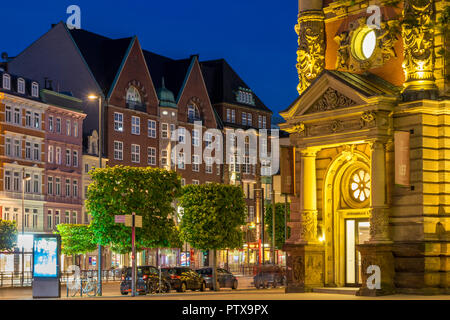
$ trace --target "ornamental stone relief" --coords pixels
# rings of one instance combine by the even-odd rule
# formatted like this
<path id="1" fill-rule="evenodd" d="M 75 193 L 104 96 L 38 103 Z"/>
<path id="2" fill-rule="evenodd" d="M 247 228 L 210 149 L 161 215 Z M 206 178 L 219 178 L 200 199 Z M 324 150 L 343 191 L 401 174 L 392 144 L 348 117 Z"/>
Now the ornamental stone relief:
<path id="1" fill-rule="evenodd" d="M 405 22 L 402 26 L 402 35 L 404 47 L 404 58 L 403 67 L 406 77 L 406 82 L 418 80 L 434 80 L 433 72 L 434 66 L 434 57 L 433 53 L 434 41 L 434 30 L 432 25 L 433 21 L 433 10 L 432 1 L 426 0 L 405 0 L 403 14 L 405 18 Z"/>
<path id="2" fill-rule="evenodd" d="M 398 38 L 396 31 L 398 28 L 398 20 L 381 21 L 380 29 L 370 29 L 366 23 L 366 17 L 363 17 L 349 24 L 349 29 L 335 36 L 334 41 L 338 44 L 338 48 L 336 62 L 336 69 L 349 72 L 362 71 L 376 67 L 380 67 L 390 59 L 397 56 L 394 46 Z M 374 30 L 376 37 L 376 44 L 372 55 L 366 59 L 360 59 L 355 54 L 355 46 L 363 45 L 355 40 L 357 34 L 361 32 L 368 32 Z"/>
<path id="3" fill-rule="evenodd" d="M 299 16 L 298 23 L 295 27 L 296 32 L 298 36 L 297 65 L 296 66 L 298 72 L 299 82 L 297 88 L 298 92 L 300 95 L 323 70 L 325 65 L 325 50 L 324 27 L 323 15 L 319 14 L 308 14 L 306 15 Z"/>
<path id="4" fill-rule="evenodd" d="M 304 114 L 308 114 L 326 111 L 344 108 L 357 105 L 357 103 L 351 99 L 335 90 L 329 87 L 325 92 Z"/>

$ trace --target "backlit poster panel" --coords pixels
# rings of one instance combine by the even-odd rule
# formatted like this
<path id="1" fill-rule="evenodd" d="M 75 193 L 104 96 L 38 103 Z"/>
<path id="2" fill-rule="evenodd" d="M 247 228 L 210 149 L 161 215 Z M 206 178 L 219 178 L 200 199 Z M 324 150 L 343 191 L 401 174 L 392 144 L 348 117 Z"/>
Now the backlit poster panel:
<path id="1" fill-rule="evenodd" d="M 406 131 L 396 131 L 394 134 L 395 160 L 395 184 L 401 186 L 410 186 L 410 133 Z"/>
<path id="2" fill-rule="evenodd" d="M 58 278 L 58 239 L 55 237 L 39 237 L 34 239 L 34 244 L 33 248 L 34 252 L 33 271 L 33 278 Z"/>

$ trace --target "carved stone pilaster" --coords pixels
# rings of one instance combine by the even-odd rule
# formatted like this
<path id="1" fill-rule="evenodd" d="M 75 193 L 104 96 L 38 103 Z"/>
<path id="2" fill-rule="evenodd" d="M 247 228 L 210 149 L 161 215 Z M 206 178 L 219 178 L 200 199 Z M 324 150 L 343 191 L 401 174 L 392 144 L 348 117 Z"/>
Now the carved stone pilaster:
<path id="1" fill-rule="evenodd" d="M 296 87 L 300 95 L 323 70 L 325 65 L 325 47 L 324 24 L 324 16 L 322 11 L 309 11 L 298 14 L 298 24 L 294 27 L 298 36 L 297 64 L 296 66 L 299 78 L 299 85 Z"/>
<path id="2" fill-rule="evenodd" d="M 308 242 L 308 243 L 317 241 L 317 211 L 308 211 L 304 210 L 302 213 L 301 218 L 301 234 L 300 236 L 302 240 Z"/>
<path id="3" fill-rule="evenodd" d="M 389 241 L 389 212 L 388 208 L 371 208 L 370 213 L 370 242 L 384 242 Z"/>
<path id="4" fill-rule="evenodd" d="M 406 76 L 405 91 L 403 94 L 405 100 L 412 100 L 428 98 L 435 98 L 437 94 L 437 89 L 435 85 L 434 70 L 434 29 L 432 25 L 434 21 L 434 2 L 430 0 L 405 0 L 403 12 L 404 20 L 402 27 L 402 35 L 404 47 L 404 55 L 403 68 Z M 413 91 L 421 91 L 420 94 Z"/>

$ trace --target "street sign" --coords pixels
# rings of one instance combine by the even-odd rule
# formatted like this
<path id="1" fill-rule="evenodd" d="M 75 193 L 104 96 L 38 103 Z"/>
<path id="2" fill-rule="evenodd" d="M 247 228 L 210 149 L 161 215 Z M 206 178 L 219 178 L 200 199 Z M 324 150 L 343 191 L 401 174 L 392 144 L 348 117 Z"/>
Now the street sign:
<path id="1" fill-rule="evenodd" d="M 115 215 L 115 223 L 125 223 L 125 218 L 127 217 L 124 215 Z"/>
<path id="2" fill-rule="evenodd" d="M 142 216 L 137 216 L 136 214 L 135 219 L 135 227 L 142 228 Z M 126 215 L 125 218 L 125 226 L 132 227 L 132 215 Z"/>

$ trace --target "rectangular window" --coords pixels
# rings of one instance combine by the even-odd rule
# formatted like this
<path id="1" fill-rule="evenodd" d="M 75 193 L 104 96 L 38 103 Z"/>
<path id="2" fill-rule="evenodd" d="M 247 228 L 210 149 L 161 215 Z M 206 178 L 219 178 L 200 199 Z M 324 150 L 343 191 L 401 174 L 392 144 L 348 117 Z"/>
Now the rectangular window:
<path id="1" fill-rule="evenodd" d="M 32 83 L 32 96 L 34 97 L 38 97 L 39 95 L 39 87 L 37 83 Z"/>
<path id="2" fill-rule="evenodd" d="M 55 227 L 60 224 L 60 212 L 59 210 L 55 210 L 55 224 L 54 222 Z"/>
<path id="3" fill-rule="evenodd" d="M 18 84 L 17 89 L 18 87 L 18 93 L 24 94 L 25 92 L 25 83 L 23 79 L 18 79 Z"/>
<path id="4" fill-rule="evenodd" d="M 10 88 L 11 86 L 11 81 L 10 83 L 11 79 L 10 76 L 6 74 L 4 74 L 3 77 L 3 88 L 8 90 L 12 89 Z"/>
<path id="5" fill-rule="evenodd" d="M 48 128 L 50 132 L 53 132 L 53 116 L 49 116 L 49 128 Z"/>
<path id="6" fill-rule="evenodd" d="M 249 222 L 253 222 L 255 218 L 254 207 L 255 206 L 249 206 Z"/>
<path id="7" fill-rule="evenodd" d="M 11 138 L 7 137 L 5 139 L 5 152 L 6 156 L 12 156 L 12 143 Z"/>
<path id="8" fill-rule="evenodd" d="M 21 187 L 20 189 L 20 176 L 19 172 L 14 172 L 13 177 L 13 190 L 16 191 L 20 191 Z"/>
<path id="9" fill-rule="evenodd" d="M 21 157 L 22 155 L 21 156 L 21 151 L 20 140 L 14 139 L 14 157 Z"/>
<path id="10" fill-rule="evenodd" d="M 59 177 L 55 178 L 55 192 L 56 196 L 60 196 L 61 194 L 61 182 Z"/>
<path id="11" fill-rule="evenodd" d="M 231 111 L 232 110 L 228 109 L 226 111 L 226 118 L 227 120 L 225 121 L 230 122 L 231 122 Z"/>
<path id="12" fill-rule="evenodd" d="M 135 163 L 139 163 L 140 161 L 140 146 L 135 144 L 132 144 L 131 147 L 131 161 Z"/>
<path id="13" fill-rule="evenodd" d="M 262 128 L 262 116 L 260 115 L 258 115 L 258 128 Z"/>
<path id="14" fill-rule="evenodd" d="M 161 128 L 161 137 L 164 138 L 168 138 L 168 124 L 166 123 L 162 123 Z"/>
<path id="15" fill-rule="evenodd" d="M 61 118 L 56 118 L 56 123 L 55 130 L 56 128 L 56 133 L 61 133 Z"/>
<path id="16" fill-rule="evenodd" d="M 200 164 L 199 166 L 200 160 L 200 156 L 198 155 L 193 155 L 192 166 L 192 171 L 199 172 Z"/>
<path id="17" fill-rule="evenodd" d="M 27 193 L 31 193 L 31 178 L 30 174 L 26 174 L 24 175 L 28 178 L 30 178 L 30 180 L 26 180 L 25 183 L 25 192 Z"/>
<path id="18" fill-rule="evenodd" d="M 252 115 L 253 114 L 249 113 L 247 115 L 247 124 L 248 126 L 252 126 Z"/>
<path id="19" fill-rule="evenodd" d="M 73 167 L 78 167 L 78 152 L 74 150 L 73 153 L 73 161 L 72 163 Z"/>
<path id="20" fill-rule="evenodd" d="M 195 185 L 199 185 L 199 183 L 200 185 L 199 180 L 194 180 L 196 179 L 192 180 L 192 184 Z"/>
<path id="21" fill-rule="evenodd" d="M 34 128 L 36 129 L 40 129 L 41 125 L 40 120 L 40 114 L 38 113 L 34 113 Z"/>
<path id="22" fill-rule="evenodd" d="M 193 146 L 197 147 L 200 146 L 200 142 L 199 131 L 194 129 L 192 132 L 192 142 Z"/>
<path id="23" fill-rule="evenodd" d="M 5 118 L 6 122 L 11 123 L 12 123 L 12 110 L 10 106 L 6 106 L 5 109 Z"/>
<path id="24" fill-rule="evenodd" d="M 47 192 L 49 195 L 53 195 L 53 177 L 49 177 L 51 176 L 47 177 Z"/>
<path id="25" fill-rule="evenodd" d="M 70 166 L 71 162 L 71 151 L 70 149 L 66 149 L 66 166 Z"/>
<path id="26" fill-rule="evenodd" d="M 247 125 L 247 117 L 246 117 L 247 115 L 244 111 L 242 114 L 242 125 Z"/>
<path id="27" fill-rule="evenodd" d="M 156 121 L 150 120 L 148 120 L 148 137 L 152 138 L 156 138 Z"/>
<path id="28" fill-rule="evenodd" d="M 33 159 L 32 158 L 32 151 L 31 142 L 26 142 L 25 147 L 25 158 L 29 160 Z"/>
<path id="29" fill-rule="evenodd" d="M 185 142 L 185 133 L 186 131 L 184 127 L 180 127 L 178 131 L 178 139 L 179 143 L 184 144 Z"/>
<path id="30" fill-rule="evenodd" d="M 212 134 L 208 132 L 206 132 L 205 135 L 205 147 L 208 148 L 211 144 L 212 146 Z"/>
<path id="31" fill-rule="evenodd" d="M 178 156 L 178 168 L 181 169 L 185 169 L 185 154 L 183 153 L 179 153 Z"/>
<path id="32" fill-rule="evenodd" d="M 33 184 L 33 192 L 37 194 L 40 194 L 40 179 L 39 175 L 34 175 Z"/>
<path id="33" fill-rule="evenodd" d="M 89 171 L 89 164 L 85 164 L 85 173 L 88 173 Z"/>
<path id="34" fill-rule="evenodd" d="M 4 189 L 8 191 L 12 190 L 11 189 L 11 171 L 5 171 L 5 175 L 3 176 L 5 176 Z"/>
<path id="35" fill-rule="evenodd" d="M 33 228 L 37 228 L 38 226 L 38 216 L 37 209 L 33 209 Z"/>
<path id="36" fill-rule="evenodd" d="M 122 132 L 123 132 L 123 114 L 121 113 L 115 112 L 114 115 L 114 127 L 115 131 Z"/>
<path id="37" fill-rule="evenodd" d="M 21 118 L 20 109 L 18 108 L 14 108 L 14 124 L 21 125 Z"/>
<path id="38" fill-rule="evenodd" d="M 168 164 L 167 159 L 167 154 L 168 154 L 167 150 L 162 150 L 161 153 L 161 165 L 164 166 Z"/>
<path id="39" fill-rule="evenodd" d="M 56 164 L 61 164 L 61 149 L 60 147 L 56 147 L 56 157 L 55 155 Z"/>
<path id="40" fill-rule="evenodd" d="M 132 129 L 131 133 L 136 135 L 140 135 L 140 118 L 135 116 L 132 116 Z"/>
<path id="41" fill-rule="evenodd" d="M 156 165 L 156 148 L 149 147 L 148 150 L 148 165 Z"/>
<path id="42" fill-rule="evenodd" d="M 70 224 L 70 211 L 65 211 L 65 222 L 66 224 Z"/>
<path id="43" fill-rule="evenodd" d="M 40 144 L 38 143 L 34 143 L 33 148 L 33 153 L 35 162 L 36 161 L 40 161 Z"/>
<path id="44" fill-rule="evenodd" d="M 266 116 L 263 116 L 262 119 L 262 128 L 265 129 L 266 129 Z"/>
<path id="45" fill-rule="evenodd" d="M 65 182 L 65 191 L 66 189 L 65 195 L 66 197 L 70 197 L 71 183 L 70 179 L 66 179 Z"/>
<path id="46" fill-rule="evenodd" d="M 48 229 L 52 229 L 52 220 L 53 222 L 52 215 L 52 211 L 53 210 L 49 209 L 47 215 L 47 227 Z"/>
<path id="47" fill-rule="evenodd" d="M 72 213 L 72 224 L 77 224 L 77 213 L 78 212 L 74 211 Z"/>
<path id="48" fill-rule="evenodd" d="M 205 172 L 210 174 L 213 173 L 213 162 L 211 157 L 206 157 L 205 160 Z"/>
<path id="49" fill-rule="evenodd" d="M 73 127 L 74 137 L 78 137 L 78 122 L 76 121 L 74 121 Z"/>
<path id="50" fill-rule="evenodd" d="M 29 225 L 30 219 L 30 211 L 27 207 L 25 210 L 24 219 L 24 226 L 25 228 L 29 228 L 30 224 Z"/>
<path id="51" fill-rule="evenodd" d="M 114 141 L 114 159 L 117 160 L 123 160 L 123 142 L 119 141 Z"/>
<path id="52" fill-rule="evenodd" d="M 50 145 L 49 147 L 48 145 L 48 161 L 49 163 L 53 163 L 54 151 L 54 147 Z"/>
<path id="53" fill-rule="evenodd" d="M 236 119 L 235 118 L 235 111 L 233 108 L 231 116 L 231 122 L 234 123 L 235 123 Z"/>
<path id="54" fill-rule="evenodd" d="M 169 133 L 170 137 L 175 134 L 174 132 L 176 128 L 175 125 L 176 124 L 170 124 L 170 131 Z"/>
<path id="55" fill-rule="evenodd" d="M 73 180 L 73 196 L 74 198 L 78 198 L 78 182 L 77 180 Z"/>
<path id="56" fill-rule="evenodd" d="M 67 136 L 70 136 L 71 134 L 71 122 L 70 120 L 66 120 L 66 132 Z"/>
<path id="57" fill-rule="evenodd" d="M 26 113 L 26 126 L 28 127 L 32 127 L 32 112 L 27 110 Z"/>

